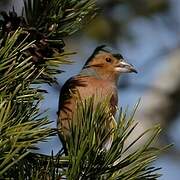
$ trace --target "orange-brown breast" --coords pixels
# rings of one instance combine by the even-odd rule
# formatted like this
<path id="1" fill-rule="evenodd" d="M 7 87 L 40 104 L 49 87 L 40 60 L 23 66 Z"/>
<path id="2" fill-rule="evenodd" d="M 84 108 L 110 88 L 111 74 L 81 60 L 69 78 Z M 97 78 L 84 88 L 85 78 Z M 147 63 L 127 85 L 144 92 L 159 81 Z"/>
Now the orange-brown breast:
<path id="1" fill-rule="evenodd" d="M 69 127 L 69 125 L 71 122 L 74 111 L 76 107 L 76 101 L 74 96 L 75 96 L 77 92 L 80 96 L 82 100 L 86 99 L 90 97 L 95 96 L 96 103 L 100 102 L 104 100 L 108 97 L 111 96 L 110 102 L 109 103 L 111 110 L 112 114 L 114 115 L 116 111 L 116 108 L 118 100 L 116 85 L 113 82 L 104 80 L 98 79 L 94 77 L 87 77 L 75 76 L 66 82 L 61 91 L 59 106 L 58 119 L 58 129 L 60 129 L 64 136 L 68 135 Z"/>

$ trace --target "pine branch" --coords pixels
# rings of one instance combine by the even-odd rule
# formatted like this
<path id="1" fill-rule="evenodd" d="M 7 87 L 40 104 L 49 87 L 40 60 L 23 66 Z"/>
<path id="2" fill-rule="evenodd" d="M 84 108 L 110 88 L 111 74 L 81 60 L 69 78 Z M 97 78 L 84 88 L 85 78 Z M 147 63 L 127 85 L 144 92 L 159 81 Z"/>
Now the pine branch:
<path id="1" fill-rule="evenodd" d="M 95 17 L 97 9 L 95 4 L 95 0 L 53 0 L 49 1 L 45 0 L 27 0 L 29 1 L 24 1 L 24 10 L 27 24 L 32 27 L 34 27 L 40 31 L 41 32 L 46 33 L 47 36 L 54 37 L 55 35 L 56 39 L 58 36 L 62 38 L 62 37 L 70 35 L 79 30 L 79 29 L 83 27 L 81 26 L 88 22 Z"/>
<path id="2" fill-rule="evenodd" d="M 79 29 L 79 18 L 83 19 L 95 10 L 89 7 L 92 5 L 87 1 L 82 2 L 60 1 L 38 1 L 28 2 L 28 4 L 25 3 L 26 17 L 18 16 L 14 10 L 8 14 L 5 12 L 1 12 L 2 19 L 0 22 L 1 31 L 0 36 L 1 40 L 0 49 L 0 128 L 0 178 L 12 177 L 16 179 L 22 177 L 22 179 L 40 177 L 45 177 L 44 175 L 38 176 L 37 172 L 42 172 L 40 167 L 36 168 L 34 162 L 29 161 L 29 155 L 32 149 L 36 149 L 37 142 L 46 140 L 49 137 L 55 134 L 55 130 L 50 128 L 50 122 L 46 116 L 42 114 L 39 114 L 39 103 L 43 98 L 43 94 L 45 91 L 33 85 L 36 84 L 48 83 L 50 84 L 56 82 L 56 75 L 63 72 L 59 70 L 59 65 L 70 62 L 66 58 L 73 53 L 70 53 L 63 50 L 65 45 L 62 39 L 63 33 L 65 34 L 66 30 L 66 26 L 69 31 L 67 35 Z M 60 11 L 64 14 L 61 18 L 58 14 L 56 21 L 65 20 L 64 22 L 58 25 L 63 25 L 64 31 L 52 28 L 54 24 L 54 20 L 51 16 L 56 16 Z M 67 8 L 67 5 L 76 9 L 75 16 L 71 17 L 69 16 L 73 14 L 72 8 L 70 12 Z M 39 17 L 43 23 L 33 24 Z M 33 20 L 32 17 L 38 17 L 37 19 Z M 78 24 L 78 26 L 74 26 L 73 24 Z M 41 162 L 41 160 L 37 160 L 37 162 Z"/>
<path id="3" fill-rule="evenodd" d="M 62 153 L 56 156 L 48 156 L 37 154 L 32 154 L 26 158 L 26 162 L 27 166 L 22 173 L 28 171 L 30 174 L 26 178 L 34 177 L 38 174 L 35 179 L 45 179 L 50 178 L 58 179 L 63 178 L 71 180 L 72 179 L 80 179 L 84 180 L 91 179 L 102 179 L 141 180 L 156 180 L 161 175 L 157 172 L 160 168 L 153 167 L 151 163 L 156 160 L 158 155 L 168 147 L 160 149 L 153 147 L 152 144 L 156 139 L 160 132 L 160 127 L 156 126 L 146 131 L 133 142 L 128 145 L 126 143 L 129 138 L 131 133 L 136 130 L 133 118 L 135 110 L 133 112 L 129 117 L 121 110 L 119 113 L 118 124 L 117 128 L 112 131 L 105 133 L 103 130 L 105 121 L 109 120 L 108 106 L 107 101 L 97 105 L 98 109 L 94 109 L 94 99 L 92 98 L 84 102 L 80 102 L 77 106 L 77 113 L 71 127 L 71 136 L 67 139 L 66 144 L 68 152 L 68 156 L 64 156 Z M 144 137 L 147 133 L 151 134 L 149 139 L 138 149 L 134 150 L 133 147 L 140 139 Z M 114 138 L 112 144 L 109 150 L 104 149 L 104 142 L 113 134 Z"/>
<path id="4" fill-rule="evenodd" d="M 124 146 L 131 133 L 134 131 L 137 124 L 134 124 L 133 116 L 134 112 L 129 118 L 121 111 L 119 116 L 117 128 L 112 131 L 107 132 L 103 131 L 105 129 L 104 125 L 109 119 L 109 114 L 107 110 L 108 105 L 105 100 L 104 104 L 98 104 L 96 109 L 94 109 L 94 99 L 92 98 L 82 104 L 79 104 L 77 109 L 77 115 L 73 121 L 71 129 L 71 136 L 69 140 L 67 140 L 66 144 L 70 160 L 68 168 L 64 173 L 68 179 L 119 179 L 123 180 L 128 179 L 156 179 L 160 176 L 155 172 L 159 169 L 149 166 L 156 159 L 158 154 L 160 153 L 160 149 L 152 148 L 151 145 L 157 137 L 160 132 L 160 127 L 158 126 L 155 127 L 146 131 L 131 144 L 127 147 Z M 133 152 L 131 152 L 133 145 L 148 133 L 152 134 L 149 139 L 142 147 L 138 149 Z M 113 134 L 114 138 L 110 149 L 106 151 L 103 147 L 104 143 L 107 139 L 111 137 Z"/>
<path id="5" fill-rule="evenodd" d="M 39 89 L 31 87 L 31 84 L 40 77 L 42 70 L 35 67 L 31 61 L 32 57 L 28 57 L 24 56 L 24 52 L 26 52 L 33 44 L 33 42 L 29 43 L 29 44 L 22 41 L 24 43 L 16 45 L 18 39 L 23 33 L 22 29 L 18 29 L 12 36 L 8 36 L 5 43 L 4 47 L 1 47 L 0 52 L 0 115 L 0 158 L 0 177 L 12 166 L 25 157 L 29 153 L 31 148 L 38 148 L 34 145 L 38 142 L 44 140 L 48 137 L 53 135 L 55 131 L 50 128 L 50 123 L 46 116 L 40 116 L 38 106 L 42 96 Z"/>

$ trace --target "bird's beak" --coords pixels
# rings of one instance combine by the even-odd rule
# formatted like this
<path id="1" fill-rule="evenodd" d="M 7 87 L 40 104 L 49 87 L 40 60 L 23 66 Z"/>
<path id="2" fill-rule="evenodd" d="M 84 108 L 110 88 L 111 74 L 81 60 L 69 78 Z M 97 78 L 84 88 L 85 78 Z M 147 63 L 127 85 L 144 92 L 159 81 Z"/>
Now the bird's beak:
<path id="1" fill-rule="evenodd" d="M 122 61 L 118 63 L 116 67 L 115 66 L 116 71 L 120 72 L 124 73 L 122 72 L 127 73 L 131 73 L 132 72 L 137 73 L 137 71 L 132 64 L 130 64 L 124 61 Z"/>

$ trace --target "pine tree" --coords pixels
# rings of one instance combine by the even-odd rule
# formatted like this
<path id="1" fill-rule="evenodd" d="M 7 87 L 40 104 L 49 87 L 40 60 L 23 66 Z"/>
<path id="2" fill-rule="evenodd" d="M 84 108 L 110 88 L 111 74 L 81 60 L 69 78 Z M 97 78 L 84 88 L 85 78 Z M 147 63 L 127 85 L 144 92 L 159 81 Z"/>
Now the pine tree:
<path id="1" fill-rule="evenodd" d="M 18 16 L 14 10 L 8 12 L 1 12 L 0 30 L 0 126 L 0 178 L 24 179 L 108 179 L 136 180 L 137 179 L 157 179 L 160 175 L 156 172 L 159 168 L 152 167 L 151 163 L 158 157 L 156 156 L 160 153 L 159 149 L 151 147 L 151 144 L 158 135 L 161 127 L 157 126 L 148 130 L 129 145 L 125 147 L 126 141 L 129 136 L 135 129 L 136 125 L 133 119 L 134 110 L 130 117 L 126 117 L 126 112 L 120 111 L 119 115 L 117 128 L 105 135 L 100 130 L 101 125 L 110 117 L 106 110 L 106 102 L 99 104 L 96 110 L 93 109 L 94 97 L 90 98 L 84 103 L 78 103 L 77 114 L 78 124 L 71 124 L 72 137 L 67 142 L 68 152 L 68 156 L 63 155 L 63 149 L 56 155 L 50 156 L 34 153 L 30 150 L 37 148 L 37 143 L 43 141 L 57 133 L 57 129 L 52 129 L 50 125 L 51 121 L 43 114 L 39 113 L 39 104 L 42 99 L 45 91 L 39 87 L 43 83 L 57 83 L 56 76 L 62 72 L 59 68 L 61 64 L 69 63 L 68 57 L 72 54 L 64 50 L 65 45 L 63 39 L 68 36 L 79 30 L 82 26 L 91 21 L 98 11 L 94 0 L 28 0 L 25 1 L 22 16 Z M 132 152 L 131 149 L 136 142 L 149 131 L 152 134 L 147 142 L 140 147 Z M 114 138 L 111 148 L 107 151 L 102 149 L 102 144 L 113 132 Z"/>

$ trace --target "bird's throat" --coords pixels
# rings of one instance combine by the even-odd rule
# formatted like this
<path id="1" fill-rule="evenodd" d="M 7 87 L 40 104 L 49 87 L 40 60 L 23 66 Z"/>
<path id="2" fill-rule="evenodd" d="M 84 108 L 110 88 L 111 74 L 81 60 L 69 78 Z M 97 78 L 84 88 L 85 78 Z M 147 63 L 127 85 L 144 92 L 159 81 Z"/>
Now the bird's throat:
<path id="1" fill-rule="evenodd" d="M 98 79 L 102 79 L 101 78 L 98 74 L 96 70 L 93 68 L 92 68 L 88 67 L 90 68 L 85 68 L 81 70 L 80 75 L 81 76 L 87 76 L 94 77 Z"/>
<path id="2" fill-rule="evenodd" d="M 112 82 L 117 83 L 118 77 L 116 74 L 112 73 L 108 73 L 103 71 L 97 70 L 97 69 L 93 67 L 94 68 L 90 67 L 87 67 L 89 68 L 85 68 L 81 70 L 80 75 L 81 76 L 86 76 L 95 77 L 97 79 L 112 81 Z"/>

